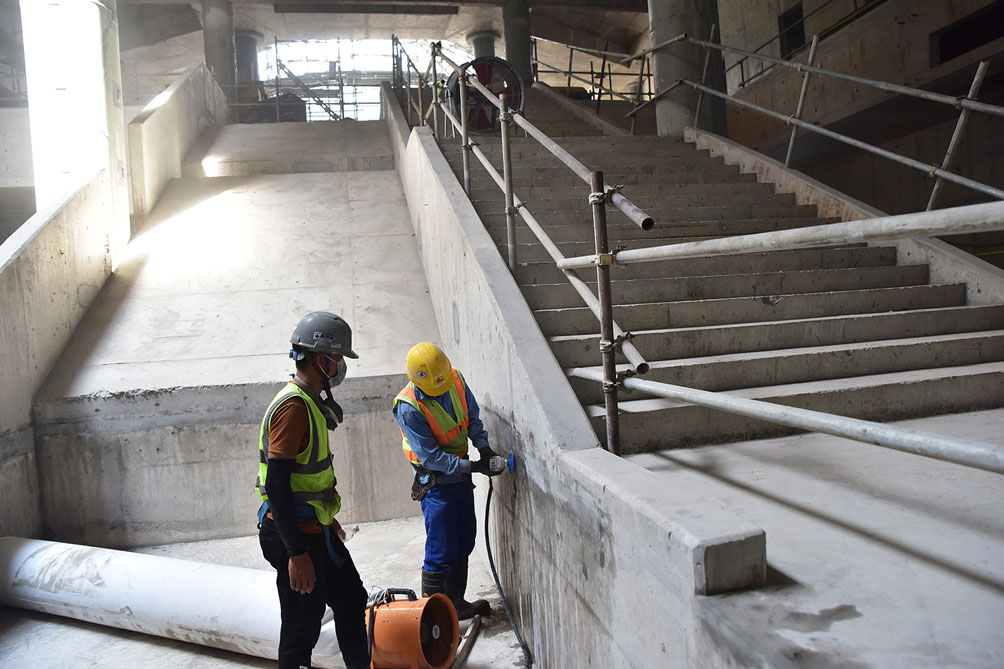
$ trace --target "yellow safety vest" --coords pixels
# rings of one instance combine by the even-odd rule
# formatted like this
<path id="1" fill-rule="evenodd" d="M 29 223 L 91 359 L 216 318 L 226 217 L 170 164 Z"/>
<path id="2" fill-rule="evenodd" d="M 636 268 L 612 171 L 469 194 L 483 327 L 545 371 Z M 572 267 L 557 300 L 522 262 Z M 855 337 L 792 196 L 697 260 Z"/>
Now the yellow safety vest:
<path id="1" fill-rule="evenodd" d="M 270 404 L 261 424 L 259 444 L 260 465 L 256 487 L 259 497 L 266 502 L 265 482 L 267 477 L 267 465 L 270 421 L 276 410 L 284 403 L 296 397 L 302 398 L 308 410 L 309 435 L 307 448 L 297 454 L 290 479 L 291 487 L 295 502 L 308 504 L 313 507 L 318 521 L 324 525 L 330 524 L 340 509 L 340 497 L 335 488 L 337 481 L 333 471 L 328 435 L 325 418 L 308 394 L 291 381 L 277 393 Z"/>

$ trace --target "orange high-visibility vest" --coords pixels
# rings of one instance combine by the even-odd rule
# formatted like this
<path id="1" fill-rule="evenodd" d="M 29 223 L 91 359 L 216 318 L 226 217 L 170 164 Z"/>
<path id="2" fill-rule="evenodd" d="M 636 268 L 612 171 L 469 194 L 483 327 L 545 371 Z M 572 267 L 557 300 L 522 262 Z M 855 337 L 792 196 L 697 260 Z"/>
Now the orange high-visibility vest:
<path id="1" fill-rule="evenodd" d="M 416 397 L 414 384 L 410 382 L 394 399 L 394 407 L 401 400 L 421 411 L 429 425 L 438 445 L 446 452 L 461 457 L 466 456 L 468 449 L 468 407 L 466 399 L 466 389 L 461 376 L 457 370 L 453 368 L 454 385 L 448 390 L 456 418 L 452 418 L 436 400 L 420 400 Z M 421 463 L 411 447 L 402 428 L 402 446 L 405 456 L 413 466 L 420 467 Z"/>

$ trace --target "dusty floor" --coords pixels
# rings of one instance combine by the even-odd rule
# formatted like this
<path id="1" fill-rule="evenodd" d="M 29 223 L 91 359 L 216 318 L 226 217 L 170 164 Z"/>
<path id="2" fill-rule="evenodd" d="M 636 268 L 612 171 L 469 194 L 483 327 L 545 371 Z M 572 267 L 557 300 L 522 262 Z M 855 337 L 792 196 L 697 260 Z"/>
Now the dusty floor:
<path id="1" fill-rule="evenodd" d="M 160 666 L 178 669 L 222 669 L 228 667 L 273 667 L 272 661 L 25 610 L 0 607 L 0 665 L 6 669 L 45 667 L 87 667 L 93 669 Z M 347 545 L 367 587 L 401 587 L 418 590 L 424 541 L 424 526 L 420 517 L 361 524 Z M 468 598 L 483 597 L 491 603 L 493 612 L 482 629 L 466 665 L 470 669 L 479 669 L 523 666 L 522 655 L 504 612 L 488 566 L 476 553 L 471 558 Z M 142 548 L 139 552 L 210 563 L 270 570 L 260 553 L 256 536 Z"/>

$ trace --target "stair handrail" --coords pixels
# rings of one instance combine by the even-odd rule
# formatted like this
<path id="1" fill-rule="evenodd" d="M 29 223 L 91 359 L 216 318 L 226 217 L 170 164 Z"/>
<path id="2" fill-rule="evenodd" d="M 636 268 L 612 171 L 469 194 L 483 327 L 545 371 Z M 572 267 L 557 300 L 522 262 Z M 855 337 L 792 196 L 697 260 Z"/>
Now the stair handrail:
<path id="1" fill-rule="evenodd" d="M 535 139 L 585 182 L 591 183 L 591 171 L 577 159 L 554 140 L 538 129 L 521 114 L 513 111 L 512 119 L 515 124 L 524 129 L 528 135 Z M 604 193 L 608 193 L 609 203 L 617 208 L 633 222 L 644 230 L 651 230 L 654 226 L 654 220 L 617 190 L 604 182 Z M 501 110 L 501 100 L 475 78 L 465 83 L 477 89 L 488 101 Z M 461 67 L 455 63 L 439 49 L 434 48 L 435 53 L 463 79 L 468 79 Z"/>
<path id="2" fill-rule="evenodd" d="M 707 391 L 635 378 L 624 378 L 619 383 L 624 388 L 743 416 L 755 418 L 814 432 L 819 432 L 992 472 L 1004 475 L 1004 448 L 997 445 L 895 427 L 886 424 L 735 396 L 727 393 Z M 603 382 L 603 374 L 590 368 L 574 368 L 567 371 L 569 377 Z"/>
<path id="3" fill-rule="evenodd" d="M 617 59 L 622 66 L 630 67 L 629 55 L 613 51 L 581 47 L 537 36 L 533 36 L 532 40 L 531 63 L 535 66 L 533 73 L 534 80 L 539 80 L 539 73 L 565 75 L 568 88 L 572 79 L 588 84 L 592 90 L 596 90 L 596 113 L 599 113 L 600 105 L 604 95 L 638 105 L 645 96 L 645 83 L 648 82 L 648 97 L 651 97 L 651 82 L 652 76 L 650 59 L 643 60 L 638 73 L 630 72 L 613 72 L 609 66 L 608 59 Z M 566 71 L 556 66 L 546 63 L 538 57 L 537 41 L 541 41 L 567 48 L 569 52 L 569 63 Z M 594 76 L 589 80 L 577 75 L 586 73 L 573 70 L 573 58 L 576 51 L 593 57 L 601 56 L 603 60 L 598 84 Z M 622 77 L 638 77 L 637 88 L 633 96 L 614 90 L 613 76 Z M 629 134 L 634 134 L 636 117 L 632 114 Z M 604 77 L 608 78 L 609 84 L 604 86 Z M 590 61 L 591 75 L 596 75 L 592 70 L 592 61 Z M 608 67 L 606 74 L 602 72 L 604 66 Z"/>
<path id="4" fill-rule="evenodd" d="M 614 253 L 608 262 L 618 265 L 715 255 L 731 255 L 754 252 L 791 250 L 829 245 L 910 238 L 939 236 L 1004 230 L 1004 202 L 991 202 L 938 210 L 912 213 L 790 229 L 619 251 Z M 568 258 L 558 263 L 559 270 L 591 267 L 601 261 L 596 254 Z"/>
<path id="5" fill-rule="evenodd" d="M 510 190 L 513 201 L 513 207 L 524 220 L 557 265 L 567 259 L 526 206 L 524 202 Z M 620 327 L 616 322 L 611 321 L 615 339 L 620 340 L 620 348 L 636 373 L 643 374 L 649 370 L 649 364 L 629 339 L 631 335 Z M 601 318 L 602 306 L 585 281 L 572 269 L 560 269 L 597 319 Z M 472 145 L 471 150 L 501 190 L 506 191 L 505 180 L 478 145 Z M 442 111 L 448 120 L 459 129 L 462 124 L 444 104 Z"/>

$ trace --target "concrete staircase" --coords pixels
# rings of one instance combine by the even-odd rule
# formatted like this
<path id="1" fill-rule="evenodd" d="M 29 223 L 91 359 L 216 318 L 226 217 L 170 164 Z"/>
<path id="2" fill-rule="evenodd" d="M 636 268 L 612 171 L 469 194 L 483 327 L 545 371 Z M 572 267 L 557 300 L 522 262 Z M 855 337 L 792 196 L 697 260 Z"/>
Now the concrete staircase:
<path id="1" fill-rule="evenodd" d="M 897 265 L 894 247 L 844 246 L 651 263 L 613 268 L 614 317 L 652 366 L 647 379 L 883 422 L 1004 406 L 1004 304 L 967 306 L 966 284 L 932 284 L 926 265 Z M 656 219 L 655 230 L 643 231 L 614 209 L 608 209 L 610 247 L 636 248 L 836 222 L 817 216 L 815 208 L 797 205 L 791 194 L 775 194 L 772 187 L 678 140 L 648 136 L 606 137 L 545 107 L 534 109 L 532 90 L 528 118 L 592 169 L 602 169 L 608 184 L 625 184 L 624 194 Z M 518 282 L 559 363 L 565 368 L 600 366 L 598 323 L 521 219 L 517 219 Z M 789 434 L 793 429 L 663 399 L 620 393 L 622 453 L 630 453 Z M 514 189 L 566 256 L 588 255 L 594 251 L 587 185 L 534 140 L 520 137 L 513 141 Z M 473 155 L 471 200 L 504 257 L 507 253 L 503 195 Z M 602 440 L 605 435 L 601 388 L 594 382 L 570 380 Z M 501 173 L 501 150 L 498 137 L 475 139 Z M 462 162 L 459 140 L 441 140 L 442 150 L 459 176 Z M 595 272 L 583 269 L 578 274 L 595 286 Z"/>

